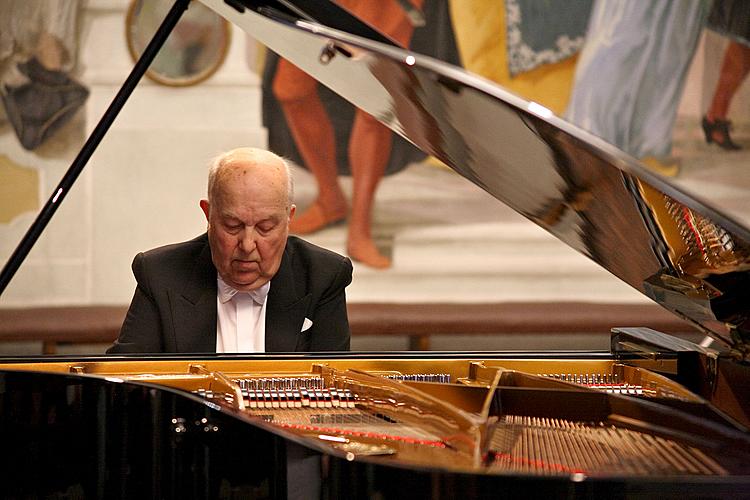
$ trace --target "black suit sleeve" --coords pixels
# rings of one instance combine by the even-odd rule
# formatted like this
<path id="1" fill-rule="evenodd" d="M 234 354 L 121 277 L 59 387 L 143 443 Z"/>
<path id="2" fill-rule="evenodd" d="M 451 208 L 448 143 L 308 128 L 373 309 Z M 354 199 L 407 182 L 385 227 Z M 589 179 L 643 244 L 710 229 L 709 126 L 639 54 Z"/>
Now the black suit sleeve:
<path id="1" fill-rule="evenodd" d="M 338 269 L 328 286 L 323 292 L 312 317 L 313 324 L 308 332 L 310 340 L 309 351 L 348 351 L 350 347 L 350 331 L 347 312 L 345 288 L 351 283 L 353 270 L 351 262 L 348 258 L 339 256 L 340 260 Z"/>
<path id="2" fill-rule="evenodd" d="M 161 324 L 158 310 L 151 289 L 146 266 L 146 260 L 143 253 L 139 253 L 133 260 L 132 269 L 137 282 L 137 286 L 125 319 L 121 328 L 119 336 L 112 347 L 107 350 L 107 354 L 128 353 L 154 353 L 163 352 Z"/>

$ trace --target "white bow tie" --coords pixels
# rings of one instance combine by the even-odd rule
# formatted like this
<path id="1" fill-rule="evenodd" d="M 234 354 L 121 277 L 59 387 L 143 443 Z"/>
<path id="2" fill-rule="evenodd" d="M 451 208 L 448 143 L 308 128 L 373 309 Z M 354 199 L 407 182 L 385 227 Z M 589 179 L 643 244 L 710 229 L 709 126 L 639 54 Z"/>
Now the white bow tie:
<path id="1" fill-rule="evenodd" d="M 262 305 L 265 303 L 270 287 L 270 282 L 266 283 L 257 289 L 249 291 L 239 291 L 228 285 L 219 277 L 217 281 L 218 283 L 218 291 L 219 297 L 222 303 L 225 303 L 232 299 L 237 294 L 248 294 L 257 304 Z"/>

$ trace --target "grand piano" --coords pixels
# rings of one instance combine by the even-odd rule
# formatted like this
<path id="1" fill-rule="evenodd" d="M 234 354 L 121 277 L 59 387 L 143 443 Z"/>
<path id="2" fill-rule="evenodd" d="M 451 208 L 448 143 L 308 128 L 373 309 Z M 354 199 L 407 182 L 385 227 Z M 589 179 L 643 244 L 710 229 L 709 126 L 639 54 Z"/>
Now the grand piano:
<path id="1" fill-rule="evenodd" d="M 333 4 L 295 0 L 201 0 L 211 8 L 463 176 L 715 340 L 711 349 L 643 327 L 613 325 L 609 351 L 334 353 L 230 355 L 9 358 L 0 359 L 0 439 L 5 448 L 3 496 L 9 498 L 468 498 L 513 496 L 711 498 L 750 498 L 750 273 L 750 231 L 744 225 L 650 171 L 614 147 L 562 121 L 540 105 L 525 100 L 456 67 L 401 49 Z M 7 284 L 105 131 L 189 1 L 178 0 L 103 120 L 4 269 L 0 283 Z"/>

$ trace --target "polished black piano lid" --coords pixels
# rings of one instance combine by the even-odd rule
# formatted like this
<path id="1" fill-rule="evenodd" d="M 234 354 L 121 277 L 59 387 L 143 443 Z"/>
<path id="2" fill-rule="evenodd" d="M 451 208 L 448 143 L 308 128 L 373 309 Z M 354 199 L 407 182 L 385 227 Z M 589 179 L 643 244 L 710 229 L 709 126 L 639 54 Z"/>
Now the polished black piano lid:
<path id="1" fill-rule="evenodd" d="M 294 63 L 327 86 L 469 180 L 675 314 L 734 349 L 735 354 L 750 359 L 750 229 L 664 178 L 647 170 L 638 161 L 609 144 L 559 118 L 539 104 L 522 99 L 495 84 L 452 65 L 398 48 L 330 2 L 294 0 L 267 1 L 201 0 L 276 53 Z M 326 18 L 329 28 L 314 20 Z"/>

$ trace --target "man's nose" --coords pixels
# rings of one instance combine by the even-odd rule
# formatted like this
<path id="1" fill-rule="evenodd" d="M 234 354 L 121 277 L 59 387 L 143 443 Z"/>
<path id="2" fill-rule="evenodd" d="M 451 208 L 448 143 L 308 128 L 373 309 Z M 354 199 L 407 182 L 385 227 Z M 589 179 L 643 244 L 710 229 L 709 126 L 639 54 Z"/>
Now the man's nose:
<path id="1" fill-rule="evenodd" d="M 246 253 L 250 253 L 255 250 L 256 246 L 256 237 L 257 235 L 254 227 L 246 227 L 241 233 L 239 241 L 240 248 Z"/>

